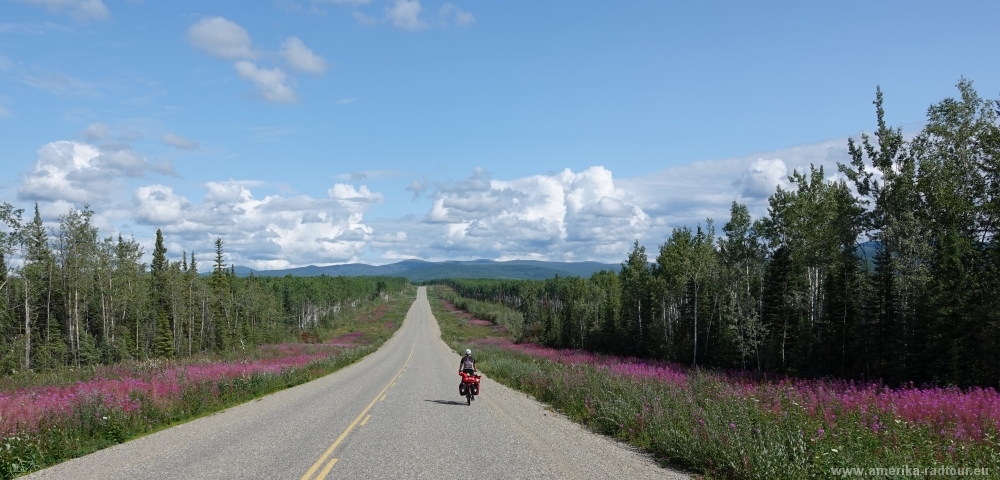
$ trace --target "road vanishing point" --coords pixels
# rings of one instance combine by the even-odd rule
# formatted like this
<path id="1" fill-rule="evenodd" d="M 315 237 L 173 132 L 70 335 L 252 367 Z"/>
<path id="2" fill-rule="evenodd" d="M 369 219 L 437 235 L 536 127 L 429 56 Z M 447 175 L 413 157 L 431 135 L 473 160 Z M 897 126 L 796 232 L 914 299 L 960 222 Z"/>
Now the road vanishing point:
<path id="1" fill-rule="evenodd" d="M 24 478 L 35 479 L 299 479 L 303 480 L 389 478 L 518 478 L 599 479 L 689 478 L 683 474 L 662 468 L 649 457 L 607 437 L 592 433 L 530 398 L 484 377 L 481 396 L 470 406 L 458 394 L 458 355 L 441 340 L 439 328 L 427 300 L 425 287 L 421 287 L 398 332 L 378 350 L 354 364 L 322 378 L 42 470 Z"/>

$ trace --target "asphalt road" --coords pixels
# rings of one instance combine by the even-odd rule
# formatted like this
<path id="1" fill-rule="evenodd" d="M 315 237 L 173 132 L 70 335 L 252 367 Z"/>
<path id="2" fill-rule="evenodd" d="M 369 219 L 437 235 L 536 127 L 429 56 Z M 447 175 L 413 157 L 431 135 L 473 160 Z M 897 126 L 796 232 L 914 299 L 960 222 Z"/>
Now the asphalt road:
<path id="1" fill-rule="evenodd" d="M 458 355 L 444 344 L 428 303 L 423 286 L 399 331 L 382 348 L 355 364 L 323 378 L 37 472 L 25 478 L 108 479 L 161 478 L 181 479 L 242 478 L 319 480 L 325 478 L 688 478 L 682 474 L 661 468 L 650 459 L 610 439 L 589 432 L 528 397 L 484 378 L 480 397 L 470 406 L 458 394 Z"/>

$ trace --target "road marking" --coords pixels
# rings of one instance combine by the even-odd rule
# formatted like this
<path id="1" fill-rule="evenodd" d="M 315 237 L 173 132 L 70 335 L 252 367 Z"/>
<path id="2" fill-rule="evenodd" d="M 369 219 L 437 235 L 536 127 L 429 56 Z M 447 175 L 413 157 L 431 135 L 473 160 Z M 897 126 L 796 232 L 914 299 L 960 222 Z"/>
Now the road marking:
<path id="1" fill-rule="evenodd" d="M 397 373 L 375 397 L 334 442 L 319 458 L 305 474 L 301 478 L 301 480 L 309 480 L 316 471 L 358 424 L 379 399 L 380 397 L 384 398 L 384 394 L 389 387 L 401 374 L 411 359 L 416 344 L 414 344 L 406 361 Z M 315 480 L 320 480 L 326 475 L 336 462 L 336 458 L 325 467 L 321 473 Z"/>
<path id="2" fill-rule="evenodd" d="M 366 425 L 369 420 L 371 417 L 371 415 L 369 414 L 361 421 L 360 425 L 362 426 Z"/>
<path id="3" fill-rule="evenodd" d="M 324 468 L 319 474 L 316 478 L 316 480 L 324 480 L 326 476 L 331 470 L 338 460 L 337 458 L 333 458 Z"/>
<path id="4" fill-rule="evenodd" d="M 381 399 L 378 401 L 384 401 L 386 399 L 386 395 L 382 395 Z"/>

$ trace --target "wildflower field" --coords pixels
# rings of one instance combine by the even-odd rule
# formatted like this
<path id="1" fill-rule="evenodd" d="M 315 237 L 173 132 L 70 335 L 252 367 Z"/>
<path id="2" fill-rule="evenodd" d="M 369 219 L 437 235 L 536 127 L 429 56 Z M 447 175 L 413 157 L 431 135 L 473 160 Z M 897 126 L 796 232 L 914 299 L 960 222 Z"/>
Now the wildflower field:
<path id="1" fill-rule="evenodd" d="M 935 467 L 987 468 L 989 475 L 976 478 L 1000 478 L 1000 394 L 989 388 L 958 389 L 909 387 L 894 389 L 875 383 L 762 377 L 736 372 L 710 372 L 652 360 L 598 355 L 582 351 L 550 348 L 530 343 L 514 344 L 504 333 L 432 295 L 432 305 L 446 341 L 456 349 L 473 348 L 479 365 L 493 379 L 530 394 L 591 429 L 644 449 L 663 462 L 711 478 L 756 479 L 836 478 L 840 468 Z"/>
<path id="2" fill-rule="evenodd" d="M 399 328 L 414 297 L 414 290 L 388 303 L 346 313 L 331 328 L 318 334 L 303 335 L 301 339 L 312 343 L 290 343 L 263 345 L 226 356 L 207 355 L 175 360 L 154 359 L 143 361 L 4 377 L 0 381 L 0 478 L 10 478 L 103 448 L 273 392 L 318 378 L 354 362 L 376 349 Z"/>

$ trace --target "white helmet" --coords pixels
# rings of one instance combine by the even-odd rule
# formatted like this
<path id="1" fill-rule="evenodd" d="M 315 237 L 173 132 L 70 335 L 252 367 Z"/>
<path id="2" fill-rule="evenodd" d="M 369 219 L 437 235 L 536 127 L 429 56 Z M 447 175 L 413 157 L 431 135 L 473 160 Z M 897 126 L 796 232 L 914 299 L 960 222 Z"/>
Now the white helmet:
<path id="1" fill-rule="evenodd" d="M 470 355 L 472 354 L 471 349 L 466 349 L 465 353 L 467 354 L 465 355 Z"/>

